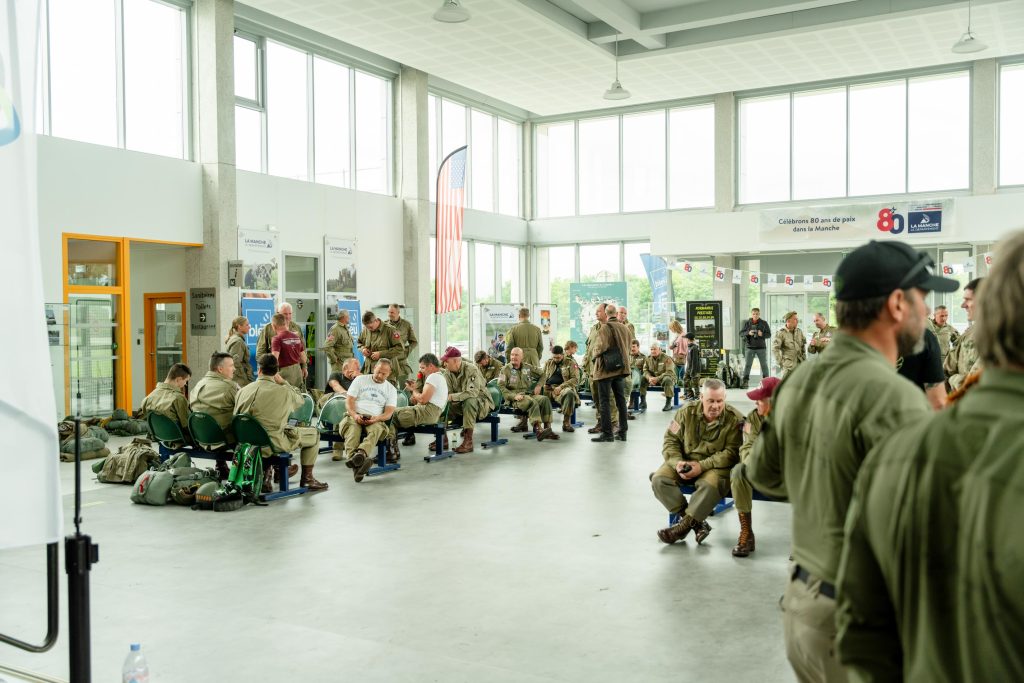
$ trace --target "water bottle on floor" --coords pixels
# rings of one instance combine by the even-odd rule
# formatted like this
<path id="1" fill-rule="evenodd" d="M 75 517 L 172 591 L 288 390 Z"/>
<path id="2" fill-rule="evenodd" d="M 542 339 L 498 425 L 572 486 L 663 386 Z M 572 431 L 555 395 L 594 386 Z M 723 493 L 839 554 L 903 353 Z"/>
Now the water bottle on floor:
<path id="1" fill-rule="evenodd" d="M 122 671 L 122 683 L 148 683 L 149 679 L 149 670 L 148 665 L 138 643 L 133 643 L 130 647 L 130 651 L 125 660 Z"/>

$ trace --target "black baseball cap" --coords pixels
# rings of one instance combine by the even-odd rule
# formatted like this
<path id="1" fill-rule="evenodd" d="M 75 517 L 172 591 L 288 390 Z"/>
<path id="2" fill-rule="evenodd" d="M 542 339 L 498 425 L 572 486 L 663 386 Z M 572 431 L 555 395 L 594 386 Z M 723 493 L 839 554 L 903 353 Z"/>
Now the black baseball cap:
<path id="1" fill-rule="evenodd" d="M 881 242 L 872 240 L 847 255 L 838 266 L 834 279 L 836 298 L 841 301 L 852 301 L 885 296 L 898 289 L 918 288 L 926 291 L 955 292 L 961 284 L 956 280 L 935 275 L 932 271 L 935 261 L 925 252 L 916 250 L 905 243 L 892 241 Z"/>

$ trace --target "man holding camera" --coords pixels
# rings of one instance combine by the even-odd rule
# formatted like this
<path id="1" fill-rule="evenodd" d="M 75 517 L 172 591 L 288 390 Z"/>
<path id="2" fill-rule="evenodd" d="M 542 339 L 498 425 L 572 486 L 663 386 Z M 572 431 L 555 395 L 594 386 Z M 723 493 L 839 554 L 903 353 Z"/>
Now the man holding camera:
<path id="1" fill-rule="evenodd" d="M 742 388 L 746 389 L 749 385 L 749 376 L 755 356 L 757 357 L 762 378 L 770 376 L 770 371 L 767 356 L 767 341 L 771 336 L 770 326 L 760 316 L 760 309 L 755 307 L 751 311 L 751 316 L 744 324 L 740 332 L 741 338 L 745 346 L 745 364 L 742 382 Z"/>

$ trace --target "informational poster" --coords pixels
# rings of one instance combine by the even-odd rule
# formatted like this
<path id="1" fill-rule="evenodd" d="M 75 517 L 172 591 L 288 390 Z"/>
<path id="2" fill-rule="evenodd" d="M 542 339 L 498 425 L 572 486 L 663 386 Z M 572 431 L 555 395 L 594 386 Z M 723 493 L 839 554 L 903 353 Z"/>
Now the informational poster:
<path id="1" fill-rule="evenodd" d="M 482 304 L 478 306 L 481 338 L 485 344 L 488 355 L 498 358 L 507 358 L 507 349 L 505 345 L 505 335 L 509 328 L 518 322 L 518 313 L 521 306 L 517 304 Z"/>
<path id="2" fill-rule="evenodd" d="M 342 299 L 336 301 L 336 306 L 341 309 L 348 311 L 349 315 L 348 327 L 354 343 L 354 353 L 361 366 L 364 361 L 363 355 L 359 352 L 357 342 L 358 338 L 362 328 L 361 315 L 361 306 L 359 301 Z M 337 318 L 337 312 L 333 318 Z"/>
<path id="3" fill-rule="evenodd" d="M 324 237 L 324 254 L 325 292 L 329 295 L 334 295 L 336 300 L 357 300 L 357 275 L 355 257 L 356 244 L 354 240 Z"/>
<path id="4" fill-rule="evenodd" d="M 207 288 L 190 288 L 189 293 L 189 313 L 190 334 L 194 336 L 217 336 L 216 293 L 216 288 L 209 287 Z"/>
<path id="5" fill-rule="evenodd" d="M 242 263 L 242 280 L 241 287 L 248 292 L 277 292 L 279 288 L 280 278 L 281 251 L 279 237 L 276 232 L 265 230 L 238 229 L 239 238 L 238 255 Z"/>
<path id="6" fill-rule="evenodd" d="M 542 341 L 547 353 L 550 353 L 552 348 L 557 345 L 562 347 L 566 340 L 558 338 L 559 331 L 556 324 L 557 316 L 557 307 L 553 304 L 534 304 L 532 320 L 541 328 L 542 336 Z"/>
<path id="7" fill-rule="evenodd" d="M 249 320 L 250 328 L 246 340 L 250 355 L 250 362 L 255 374 L 257 370 L 256 348 L 259 335 L 265 326 L 270 323 L 271 319 L 275 312 L 275 299 L 269 295 L 258 295 L 246 295 L 241 298 L 241 315 Z"/>
<path id="8" fill-rule="evenodd" d="M 908 236 L 923 235 L 933 237 L 940 234 L 947 235 L 952 233 L 954 200 L 948 198 L 936 200 L 788 208 L 760 211 L 760 240 L 764 242 L 789 242 L 811 240 L 819 241 L 837 240 L 900 239 Z"/>
<path id="9" fill-rule="evenodd" d="M 723 328 L 722 309 L 722 301 L 717 300 L 713 301 L 687 301 L 687 331 L 693 333 L 703 352 L 712 350 L 716 352 L 722 348 L 722 332 Z"/>
<path id="10" fill-rule="evenodd" d="M 590 330 L 596 321 L 595 311 L 598 304 L 603 303 L 612 303 L 617 306 L 626 304 L 627 292 L 626 282 L 605 282 L 583 283 L 576 282 L 569 285 L 569 302 L 570 338 L 578 343 L 583 350 Z"/>

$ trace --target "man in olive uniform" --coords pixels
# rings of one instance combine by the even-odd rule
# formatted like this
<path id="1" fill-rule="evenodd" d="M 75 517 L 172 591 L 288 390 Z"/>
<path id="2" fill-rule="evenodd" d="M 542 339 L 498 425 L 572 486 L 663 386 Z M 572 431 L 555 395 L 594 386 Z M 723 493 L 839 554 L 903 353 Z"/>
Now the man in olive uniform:
<path id="1" fill-rule="evenodd" d="M 932 318 L 929 318 L 928 323 L 929 328 L 938 340 L 941 354 L 941 359 L 944 362 L 951 348 L 957 344 L 960 334 L 954 326 L 948 323 L 949 313 L 946 305 L 940 305 L 936 307 Z"/>
<path id="2" fill-rule="evenodd" d="M 595 312 L 597 320 L 590 330 L 585 345 L 585 351 L 582 361 L 582 368 L 586 376 L 591 396 L 592 404 L 597 418 L 593 427 L 587 430 L 589 434 L 600 433 L 602 429 L 600 414 L 600 398 L 594 377 L 596 367 L 595 358 L 592 352 L 600 331 L 603 322 L 607 317 L 605 312 L 606 304 L 602 302 L 597 305 Z"/>
<path id="3" fill-rule="evenodd" d="M 632 339 L 636 340 L 635 328 L 634 324 L 628 320 L 628 310 L 624 307 L 620 306 L 617 310 L 619 322 L 626 326 L 629 330 Z"/>
<path id="4" fill-rule="evenodd" d="M 428 352 L 419 358 L 419 373 L 423 378 L 422 387 L 410 388 L 409 405 L 397 408 L 394 413 L 394 422 L 397 427 L 406 428 L 422 425 L 436 425 L 448 400 L 448 385 L 440 366 L 440 362 L 436 355 Z M 414 434 L 410 431 L 402 445 L 414 445 Z M 393 436 L 398 430 L 393 428 Z"/>
<path id="5" fill-rule="evenodd" d="M 552 356 L 545 364 L 540 380 L 534 390 L 535 394 L 544 394 L 552 402 L 560 405 L 563 418 L 562 431 L 569 433 L 575 432 L 572 422 L 572 414 L 580 403 L 577 391 L 580 378 L 579 369 L 575 364 L 566 358 L 563 347 L 555 345 L 552 349 Z"/>
<path id="6" fill-rule="evenodd" d="M 655 496 L 671 514 L 681 516 L 680 522 L 657 531 L 658 538 L 668 545 L 684 539 L 692 529 L 698 544 L 703 542 L 712 529 L 705 521 L 718 502 L 729 492 L 730 470 L 737 461 L 742 440 L 741 425 L 743 417 L 739 411 L 726 403 L 726 387 L 722 381 L 711 377 L 703 383 L 700 401 L 691 403 L 677 410 L 664 435 L 662 451 L 664 462 L 651 476 L 651 485 Z M 694 485 L 696 490 L 688 501 L 678 487 L 685 482 Z"/>
<path id="7" fill-rule="evenodd" d="M 143 417 L 151 412 L 163 415 L 178 424 L 187 442 L 191 442 L 188 427 L 189 410 L 188 401 L 184 394 L 184 388 L 188 384 L 191 374 L 189 367 L 180 363 L 175 363 L 170 368 L 164 381 L 157 383 L 153 391 L 145 397 L 140 407 Z"/>
<path id="8" fill-rule="evenodd" d="M 462 443 L 454 449 L 454 453 L 466 453 L 474 451 L 473 434 L 476 422 L 487 416 L 494 407 L 491 396 L 481 373 L 474 363 L 463 362 L 460 350 L 450 345 L 440 359 L 444 367 L 449 390 L 448 398 L 450 402 L 449 417 L 453 421 L 461 417 L 463 427 L 461 435 Z"/>
<path id="9" fill-rule="evenodd" d="M 644 369 L 647 358 L 640 350 L 640 344 L 638 340 L 634 338 L 631 342 L 631 346 L 629 362 L 631 372 L 627 382 L 627 389 L 631 396 L 633 390 L 638 392 L 638 403 L 632 408 L 643 411 L 647 409 L 646 395 L 648 387 L 647 379 L 644 373 Z"/>
<path id="10" fill-rule="evenodd" d="M 550 399 L 546 396 L 534 392 L 542 373 L 537 367 L 523 363 L 523 350 L 515 346 L 509 353 L 509 363 L 502 368 L 497 380 L 498 388 L 506 403 L 521 413 L 520 423 L 510 429 L 514 432 L 524 432 L 529 429 L 528 424 L 532 425 L 534 433 L 539 441 L 560 438 L 551 429 L 552 412 Z"/>
<path id="11" fill-rule="evenodd" d="M 894 241 L 872 241 L 848 254 L 839 265 L 835 277 L 839 330 L 826 353 L 814 363 L 798 368 L 775 392 L 770 420 L 764 426 L 747 463 L 738 465 L 754 487 L 773 498 L 788 499 L 792 505 L 792 568 L 782 603 L 787 655 L 799 681 L 842 681 L 847 679 L 834 653 L 835 627 L 835 590 L 846 514 L 857 470 L 869 450 L 896 429 L 926 420 L 931 410 L 921 390 L 895 372 L 897 357 L 911 352 L 924 333 L 928 311 L 925 299 L 928 291 L 953 292 L 959 283 L 930 274 L 931 258 L 902 242 Z"/>
<path id="12" fill-rule="evenodd" d="M 677 378 L 675 365 L 673 361 L 668 355 L 663 353 L 660 344 L 655 343 L 650 346 L 650 354 L 647 358 L 643 370 L 643 374 L 648 386 L 661 386 L 665 397 L 665 402 L 662 411 L 666 412 L 672 409 L 673 392 Z"/>
<path id="13" fill-rule="evenodd" d="M 323 348 L 331 365 L 332 372 L 340 373 L 346 360 L 354 357 L 354 345 L 352 336 L 348 326 L 350 321 L 350 314 L 348 310 L 339 309 L 337 320 L 329 331 Z"/>
<path id="14" fill-rule="evenodd" d="M 518 347 L 523 350 L 523 361 L 528 365 L 539 368 L 540 358 L 543 353 L 542 331 L 538 326 L 529 322 L 529 309 L 524 307 L 519 309 L 519 321 L 508 330 L 505 337 L 507 349 Z"/>
<path id="15" fill-rule="evenodd" d="M 236 441 L 231 426 L 236 397 L 239 391 L 238 385 L 233 381 L 234 363 L 232 356 L 224 352 L 216 352 L 211 355 L 209 370 L 190 393 L 189 406 L 192 412 L 200 412 L 211 416 L 223 430 L 229 445 Z"/>
<path id="16" fill-rule="evenodd" d="M 358 338 L 358 344 L 360 351 L 364 357 L 363 374 L 371 374 L 373 366 L 381 357 L 388 358 L 394 366 L 405 352 L 400 340 L 400 334 L 388 326 L 371 311 L 367 311 L 362 315 L 363 327 Z M 389 381 L 397 387 L 397 379 L 389 376 Z"/>
<path id="17" fill-rule="evenodd" d="M 300 447 L 301 476 L 299 485 L 314 491 L 326 490 L 329 486 L 313 478 L 313 469 L 317 458 L 320 439 L 318 429 L 311 427 L 292 427 L 287 424 L 291 413 L 304 404 L 299 389 L 289 384 L 278 373 L 278 361 L 272 354 L 267 353 L 258 358 L 259 379 L 240 390 L 236 398 L 234 414 L 249 414 L 261 424 L 269 437 L 276 453 L 289 453 Z M 267 467 L 263 484 L 265 492 L 270 491 L 274 468 Z M 297 472 L 297 468 L 293 465 L 288 468 L 290 477 Z"/>
<path id="18" fill-rule="evenodd" d="M 807 352 L 811 354 L 821 354 L 828 346 L 836 330 L 836 328 L 828 324 L 827 319 L 821 311 L 814 314 L 813 321 L 816 330 L 808 344 Z"/>
<path id="19" fill-rule="evenodd" d="M 483 376 L 486 382 L 496 379 L 499 375 L 502 369 L 503 365 L 501 361 L 481 350 L 474 355 L 475 363 Z"/>
<path id="20" fill-rule="evenodd" d="M 798 326 L 798 317 L 796 311 L 790 311 L 784 315 L 785 326 L 777 332 L 773 344 L 773 354 L 776 362 L 780 369 L 780 380 L 795 369 L 798 365 L 806 360 L 806 338 L 803 332 Z"/>
<path id="21" fill-rule="evenodd" d="M 256 356 L 257 364 L 263 355 L 271 353 L 272 340 L 276 334 L 272 320 L 262 330 L 257 341 Z M 283 302 L 278 307 L 277 312 L 284 316 L 287 329 L 301 338 L 304 338 L 302 328 L 293 321 L 293 307 L 287 302 Z M 307 377 L 308 354 L 303 353 L 300 360 L 300 371 L 303 378 Z"/>
<path id="22" fill-rule="evenodd" d="M 1020 488 L 1024 477 L 1024 433 L 1020 428 L 1024 405 L 1024 319 L 1019 316 L 1024 290 L 1019 264 L 1024 263 L 1024 233 L 1016 232 L 998 247 L 998 256 L 977 297 L 976 344 L 985 368 L 978 383 L 965 393 L 954 409 L 942 411 L 892 433 L 867 456 L 857 477 L 846 525 L 846 538 L 839 569 L 838 652 L 840 660 L 857 680 L 958 681 L 1024 681 L 1024 583 L 1020 574 L 1024 531 Z"/>
<path id="23" fill-rule="evenodd" d="M 947 376 L 949 385 L 952 390 L 958 389 L 966 378 L 976 367 L 978 356 L 974 336 L 974 316 L 975 294 L 983 278 L 976 278 L 967 284 L 964 289 L 962 307 L 966 312 L 970 326 L 960 335 L 956 344 L 949 352 L 945 359 L 943 368 Z"/>
<path id="24" fill-rule="evenodd" d="M 407 378 L 413 373 L 408 361 L 408 357 L 413 354 L 418 342 L 416 335 L 410 322 L 401 318 L 401 308 L 398 303 L 393 303 L 388 306 L 388 320 L 386 324 L 392 328 L 398 335 L 398 339 L 403 349 L 403 355 L 396 359 L 398 363 L 396 367 L 398 387 L 403 387 Z"/>
<path id="25" fill-rule="evenodd" d="M 737 543 L 731 553 L 736 557 L 746 557 L 755 550 L 755 538 L 752 528 L 753 489 L 749 481 L 744 475 L 742 467 L 734 467 L 731 474 L 731 489 L 740 524 L 740 533 Z M 739 459 L 741 463 L 747 461 L 762 427 L 765 417 L 770 413 L 770 399 L 781 380 L 774 377 L 764 377 L 756 388 L 747 392 L 746 396 L 755 402 L 755 408 L 748 414 L 743 428 L 744 440 L 739 450 Z"/>
<path id="26" fill-rule="evenodd" d="M 250 327 L 249 321 L 243 316 L 237 316 L 232 323 L 232 328 L 225 343 L 224 351 L 232 356 L 234 367 L 234 375 L 232 379 L 237 383 L 239 387 L 243 387 L 255 380 L 250 360 L 250 352 L 246 340 Z"/>

